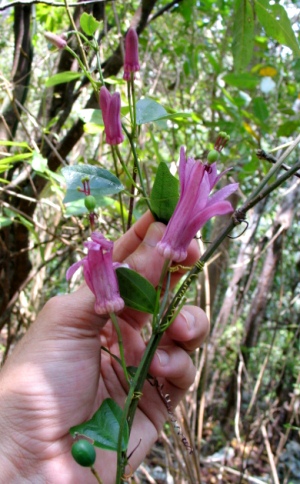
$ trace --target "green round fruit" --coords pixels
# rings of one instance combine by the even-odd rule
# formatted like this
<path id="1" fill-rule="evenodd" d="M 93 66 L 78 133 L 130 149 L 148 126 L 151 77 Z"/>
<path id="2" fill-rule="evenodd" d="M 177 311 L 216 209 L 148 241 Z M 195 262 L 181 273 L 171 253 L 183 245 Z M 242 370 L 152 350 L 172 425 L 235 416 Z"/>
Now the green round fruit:
<path id="1" fill-rule="evenodd" d="M 91 212 L 95 210 L 97 204 L 96 199 L 91 195 L 87 195 L 84 200 L 85 206 L 89 212 Z"/>
<path id="2" fill-rule="evenodd" d="M 73 457 L 78 464 L 84 467 L 89 467 L 93 466 L 94 463 L 96 458 L 96 454 L 94 446 L 89 442 L 87 440 L 81 439 L 77 441 L 72 445 L 72 447 L 71 452 Z"/>
<path id="3" fill-rule="evenodd" d="M 207 158 L 208 162 L 211 163 L 216 162 L 218 160 L 220 155 L 218 151 L 216 150 L 212 150 L 208 153 Z"/>

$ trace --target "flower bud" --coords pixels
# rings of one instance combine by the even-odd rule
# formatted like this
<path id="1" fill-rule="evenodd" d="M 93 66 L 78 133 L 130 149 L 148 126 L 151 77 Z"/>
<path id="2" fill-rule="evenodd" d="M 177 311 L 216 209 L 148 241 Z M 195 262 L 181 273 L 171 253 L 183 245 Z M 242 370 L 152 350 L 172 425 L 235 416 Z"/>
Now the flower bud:
<path id="1" fill-rule="evenodd" d="M 124 72 L 123 79 L 130 80 L 130 72 L 136 72 L 140 70 L 139 60 L 138 47 L 138 36 L 134 28 L 130 28 L 127 33 L 125 40 L 125 51 L 124 68 Z"/>
<path id="2" fill-rule="evenodd" d="M 212 150 L 208 153 L 207 158 L 208 162 L 211 163 L 216 162 L 218 160 L 220 155 L 218 151 L 216 150 Z"/>
<path id="3" fill-rule="evenodd" d="M 85 197 L 84 202 L 85 206 L 89 212 L 93 212 L 95 209 L 97 205 L 97 203 L 95 197 L 91 195 L 89 195 Z"/>
<path id="4" fill-rule="evenodd" d="M 67 42 L 64 35 L 65 34 L 59 35 L 49 32 L 44 32 L 44 35 L 47 40 L 53 45 L 57 47 L 57 48 L 61 50 L 65 48 L 67 46 Z"/>

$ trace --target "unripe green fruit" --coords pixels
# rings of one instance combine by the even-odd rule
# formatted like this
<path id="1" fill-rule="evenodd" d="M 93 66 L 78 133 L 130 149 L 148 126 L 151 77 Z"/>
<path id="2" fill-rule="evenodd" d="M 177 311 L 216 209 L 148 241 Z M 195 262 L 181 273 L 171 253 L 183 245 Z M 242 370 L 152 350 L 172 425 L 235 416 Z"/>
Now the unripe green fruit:
<path id="1" fill-rule="evenodd" d="M 83 439 L 79 439 L 81 440 L 76 441 L 72 446 L 71 452 L 74 459 L 78 464 L 84 467 L 92 467 L 96 459 L 96 454 L 94 446 L 88 441 Z"/>
<path id="2" fill-rule="evenodd" d="M 94 210 L 97 204 L 96 199 L 91 195 L 87 195 L 84 200 L 85 206 L 89 212 L 95 211 Z"/>
<path id="3" fill-rule="evenodd" d="M 208 153 L 207 158 L 208 162 L 211 163 L 212 163 L 218 160 L 220 155 L 218 151 L 216 150 L 212 150 Z"/>

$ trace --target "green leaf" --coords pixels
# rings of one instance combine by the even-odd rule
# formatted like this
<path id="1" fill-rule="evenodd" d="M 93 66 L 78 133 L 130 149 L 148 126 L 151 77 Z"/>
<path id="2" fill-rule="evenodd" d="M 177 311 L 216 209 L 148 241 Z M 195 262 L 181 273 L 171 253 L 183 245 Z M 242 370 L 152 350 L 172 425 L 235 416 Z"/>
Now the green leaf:
<path id="1" fill-rule="evenodd" d="M 82 109 L 79 113 L 80 120 L 81 118 L 84 123 L 90 123 L 103 126 L 103 122 L 102 113 L 100 109 Z"/>
<path id="2" fill-rule="evenodd" d="M 72 81 L 80 78 L 82 73 L 70 71 L 66 71 L 61 73 L 54 75 L 47 79 L 46 83 L 45 84 L 46 87 L 51 87 L 59 84 L 71 82 Z"/>
<path id="3" fill-rule="evenodd" d="M 295 56 L 300 57 L 300 50 L 298 42 L 287 14 L 283 6 L 277 3 L 272 4 L 269 0 L 256 0 L 255 4 L 255 8 L 258 18 L 264 29 L 267 35 L 278 41 L 280 43 L 289 47 L 293 52 Z"/>
<path id="4" fill-rule="evenodd" d="M 7 163 L 11 163 L 21 161 L 25 161 L 23 160 L 28 159 L 32 157 L 32 152 L 28 153 L 25 153 L 17 154 L 3 158 L 4 162 Z"/>
<path id="5" fill-rule="evenodd" d="M 95 19 L 92 14 L 88 14 L 85 12 L 81 15 L 80 20 L 80 25 L 82 30 L 85 34 L 89 36 L 93 36 L 93 35 L 100 26 L 100 22 Z"/>
<path id="6" fill-rule="evenodd" d="M 233 53 L 235 69 L 239 71 L 245 68 L 249 63 L 252 57 L 254 42 L 254 22 L 253 7 L 249 0 L 238 0 L 234 18 L 232 51 Z"/>
<path id="7" fill-rule="evenodd" d="M 3 216 L 0 216 L 0 229 L 1 229 L 12 224 L 13 223 L 13 219 L 12 218 L 8 218 Z"/>
<path id="8" fill-rule="evenodd" d="M 284 123 L 278 128 L 277 132 L 277 136 L 283 136 L 287 137 L 292 135 L 295 131 L 299 131 L 300 121 L 296 120 L 291 120 L 293 121 L 288 121 Z"/>
<path id="9" fill-rule="evenodd" d="M 33 153 L 31 164 L 33 169 L 38 172 L 44 173 L 47 169 L 47 159 L 46 159 L 39 153 L 35 151 Z"/>
<path id="10" fill-rule="evenodd" d="M 257 97 L 253 99 L 253 110 L 256 117 L 262 122 L 264 122 L 269 116 L 269 111 L 266 103 L 262 97 Z"/>
<path id="11" fill-rule="evenodd" d="M 0 140 L 0 146 L 10 146 L 23 147 L 28 149 L 29 150 L 30 148 L 28 144 L 29 143 L 23 142 L 19 142 L 3 140 Z"/>
<path id="12" fill-rule="evenodd" d="M 258 83 L 259 81 L 258 77 L 254 75 L 246 73 L 241 73 L 239 74 L 228 74 L 223 77 L 223 80 L 228 84 L 235 87 L 242 89 L 254 89 Z"/>
<path id="13" fill-rule="evenodd" d="M 78 434 L 85 436 L 93 440 L 93 444 L 97 447 L 108 450 L 117 451 L 118 445 L 118 439 L 121 419 L 123 411 L 114 400 L 108 398 L 104 400 L 100 407 L 90 420 L 79 425 L 75 426 L 70 429 L 70 433 L 74 437 Z M 129 438 L 128 424 L 126 423 L 122 444 L 122 450 L 126 450 Z"/>
<path id="14" fill-rule="evenodd" d="M 179 183 L 177 179 L 171 174 L 165 162 L 161 162 L 158 167 L 150 198 L 150 202 L 151 208 L 155 215 L 158 220 L 166 224 L 167 224 L 171 217 L 173 213 L 177 203 L 179 196 Z"/>
<path id="15" fill-rule="evenodd" d="M 168 115 L 168 114 L 164 107 L 152 99 L 144 98 L 137 101 L 136 106 L 136 121 L 138 125 L 148 123 L 163 118 Z"/>
<path id="16" fill-rule="evenodd" d="M 156 292 L 154 286 L 146 279 L 136 272 L 128 268 L 120 267 L 116 271 L 121 296 L 124 301 L 126 306 L 147 313 L 153 314 L 155 310 L 156 300 Z"/>
<path id="17" fill-rule="evenodd" d="M 96 198 L 99 196 L 110 195 L 118 193 L 123 190 L 123 186 L 113 174 L 106 170 L 92 165 L 83 164 L 63 168 L 62 172 L 65 178 L 67 186 L 67 192 L 63 202 L 66 203 L 78 200 L 85 197 L 84 193 L 78 191 L 78 187 L 82 188 L 82 178 L 88 177 L 91 193 Z"/>

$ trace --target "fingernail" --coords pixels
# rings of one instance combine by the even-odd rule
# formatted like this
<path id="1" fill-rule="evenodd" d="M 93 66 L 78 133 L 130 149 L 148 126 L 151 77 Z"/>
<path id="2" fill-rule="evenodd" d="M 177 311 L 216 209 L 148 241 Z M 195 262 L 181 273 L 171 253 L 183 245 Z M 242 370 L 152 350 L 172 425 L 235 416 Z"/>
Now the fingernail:
<path id="1" fill-rule="evenodd" d="M 156 223 L 152 223 L 149 228 L 144 239 L 144 243 L 149 246 L 154 248 L 161 239 L 163 234 L 162 231 L 161 227 Z"/>
<path id="2" fill-rule="evenodd" d="M 188 329 L 189 330 L 193 329 L 193 328 L 195 325 L 195 319 L 194 315 L 190 312 L 183 309 L 180 314 L 182 315 L 186 322 Z"/>
<path id="3" fill-rule="evenodd" d="M 168 364 L 169 360 L 169 354 L 165 351 L 160 349 L 156 351 L 156 355 L 158 356 L 161 366 L 166 366 Z"/>

